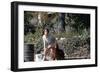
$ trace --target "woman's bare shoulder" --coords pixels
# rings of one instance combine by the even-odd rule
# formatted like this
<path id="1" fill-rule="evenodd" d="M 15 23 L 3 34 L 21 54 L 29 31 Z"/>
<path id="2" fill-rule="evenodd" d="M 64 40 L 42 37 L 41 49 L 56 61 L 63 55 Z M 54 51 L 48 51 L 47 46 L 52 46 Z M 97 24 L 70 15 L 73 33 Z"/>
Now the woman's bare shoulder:
<path id="1" fill-rule="evenodd" d="M 44 40 L 45 36 L 45 35 L 43 35 L 42 37 Z"/>

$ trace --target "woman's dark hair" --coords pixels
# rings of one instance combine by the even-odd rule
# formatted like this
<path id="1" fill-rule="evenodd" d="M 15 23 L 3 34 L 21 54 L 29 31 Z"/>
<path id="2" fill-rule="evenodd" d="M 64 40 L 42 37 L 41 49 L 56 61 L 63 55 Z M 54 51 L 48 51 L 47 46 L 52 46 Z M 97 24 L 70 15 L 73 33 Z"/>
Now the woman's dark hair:
<path id="1" fill-rule="evenodd" d="M 46 29 L 49 34 L 49 29 L 48 28 L 44 28 L 42 34 L 43 36 Z"/>

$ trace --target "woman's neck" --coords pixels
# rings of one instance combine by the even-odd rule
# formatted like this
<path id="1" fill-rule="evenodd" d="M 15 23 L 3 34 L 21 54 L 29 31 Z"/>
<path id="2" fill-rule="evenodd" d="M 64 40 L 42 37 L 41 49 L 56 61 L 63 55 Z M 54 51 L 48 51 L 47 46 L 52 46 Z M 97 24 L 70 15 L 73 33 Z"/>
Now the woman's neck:
<path id="1" fill-rule="evenodd" d="M 47 37 L 50 35 L 48 34 L 46 35 L 44 36 Z"/>

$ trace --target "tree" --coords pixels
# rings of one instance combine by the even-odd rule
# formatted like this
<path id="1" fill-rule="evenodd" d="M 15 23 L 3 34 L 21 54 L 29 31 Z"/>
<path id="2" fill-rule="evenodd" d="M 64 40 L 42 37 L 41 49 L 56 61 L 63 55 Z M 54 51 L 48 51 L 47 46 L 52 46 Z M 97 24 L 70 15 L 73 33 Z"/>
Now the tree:
<path id="1" fill-rule="evenodd" d="M 65 31 L 65 13 L 59 13 L 58 16 L 58 31 L 61 32 Z"/>
<path id="2" fill-rule="evenodd" d="M 79 14 L 73 13 L 69 13 L 68 16 L 68 20 L 66 20 L 70 22 L 68 23 L 70 26 L 71 27 L 74 29 L 76 30 L 74 31 L 80 32 L 85 29 L 89 29 L 90 27 L 90 15 L 88 14 Z"/>

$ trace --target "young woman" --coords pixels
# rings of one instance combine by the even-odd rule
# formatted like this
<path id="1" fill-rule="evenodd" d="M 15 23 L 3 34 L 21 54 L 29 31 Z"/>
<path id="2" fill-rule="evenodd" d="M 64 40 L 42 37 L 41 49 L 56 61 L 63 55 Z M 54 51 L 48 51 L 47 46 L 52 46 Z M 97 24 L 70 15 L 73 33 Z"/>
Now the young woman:
<path id="1" fill-rule="evenodd" d="M 52 55 L 53 55 L 53 60 L 56 55 L 56 48 L 55 50 L 56 46 L 56 40 L 54 36 L 50 35 L 49 31 L 46 27 L 43 32 L 43 36 L 42 39 L 43 37 L 44 50 L 44 61 L 46 58 L 47 52 L 49 49 L 51 50 Z M 51 48 L 53 49 L 51 49 L 50 48 Z M 55 53 L 55 54 L 54 55 L 54 53 Z"/>

